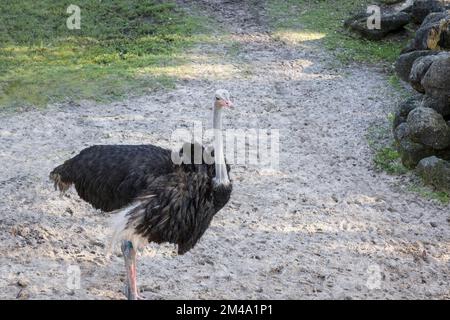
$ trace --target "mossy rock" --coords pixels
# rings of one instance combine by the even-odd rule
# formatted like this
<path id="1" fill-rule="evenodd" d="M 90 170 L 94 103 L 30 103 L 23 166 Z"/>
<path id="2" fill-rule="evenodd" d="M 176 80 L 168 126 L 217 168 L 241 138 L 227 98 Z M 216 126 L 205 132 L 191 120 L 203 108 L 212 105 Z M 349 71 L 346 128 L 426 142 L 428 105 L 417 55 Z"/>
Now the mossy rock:
<path id="1" fill-rule="evenodd" d="M 422 95 L 414 95 L 399 103 L 396 109 L 394 116 L 393 125 L 393 129 L 395 130 L 400 124 L 405 123 L 410 112 L 421 105 L 422 101 Z"/>
<path id="2" fill-rule="evenodd" d="M 442 116 L 433 109 L 429 108 L 419 107 L 410 112 L 407 118 L 407 123 L 409 127 L 409 136 L 413 142 L 419 143 L 437 150 L 442 150 L 450 147 L 450 128 Z"/>
<path id="3" fill-rule="evenodd" d="M 425 183 L 433 186 L 440 191 L 450 192 L 450 162 L 439 158 L 435 156 L 431 156 L 423 159 L 417 164 L 416 172 L 421 176 Z"/>
<path id="4" fill-rule="evenodd" d="M 412 19 L 415 23 L 419 24 L 423 22 L 430 13 L 443 12 L 445 9 L 444 1 L 438 0 L 415 0 L 412 6 L 411 11 Z"/>
<path id="5" fill-rule="evenodd" d="M 431 17 L 427 18 L 416 32 L 415 37 L 411 41 L 407 48 L 402 52 L 409 52 L 417 50 L 450 50 L 450 14 L 447 12 L 443 12 L 445 13 L 433 14 L 432 13 Z"/>
<path id="6" fill-rule="evenodd" d="M 364 12 L 351 17 L 344 22 L 344 26 L 357 33 L 363 37 L 372 40 L 380 40 L 390 33 L 397 31 L 401 29 L 410 22 L 410 15 L 404 12 L 400 12 L 391 14 L 386 14 L 382 15 L 381 20 L 381 29 L 369 29 L 367 25 L 367 20 L 370 15 Z"/>
<path id="7" fill-rule="evenodd" d="M 416 51 L 408 52 L 400 55 L 395 64 L 395 69 L 396 73 L 399 77 L 401 79 L 406 82 L 409 82 L 409 79 L 413 64 L 418 59 L 422 57 L 439 54 L 435 51 L 425 50 L 418 50 Z"/>
<path id="8" fill-rule="evenodd" d="M 416 59 L 412 66 L 409 78 L 409 82 L 414 89 L 420 93 L 425 93 L 425 90 L 422 84 L 422 80 L 434 61 L 437 59 L 437 55 L 430 55 L 424 56 Z"/>
<path id="9" fill-rule="evenodd" d="M 431 148 L 423 145 L 419 143 L 414 142 L 408 137 L 406 137 L 400 141 L 398 146 L 398 150 L 401 155 L 401 160 L 404 166 L 410 169 L 414 169 L 420 161 L 424 158 L 432 156 L 435 154 L 434 150 Z"/>

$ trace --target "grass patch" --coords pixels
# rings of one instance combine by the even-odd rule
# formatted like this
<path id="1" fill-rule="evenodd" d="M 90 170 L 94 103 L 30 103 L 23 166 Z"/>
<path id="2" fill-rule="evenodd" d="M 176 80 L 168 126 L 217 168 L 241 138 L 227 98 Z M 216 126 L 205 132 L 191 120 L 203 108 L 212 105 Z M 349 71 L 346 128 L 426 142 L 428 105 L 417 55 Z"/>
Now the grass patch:
<path id="1" fill-rule="evenodd" d="M 408 169 L 401 163 L 401 156 L 396 147 L 395 143 L 392 139 L 391 131 L 393 115 L 388 115 L 388 123 L 381 125 L 374 125 L 370 127 L 366 136 L 366 139 L 370 147 L 374 153 L 373 161 L 376 168 L 392 175 L 401 175 L 407 173 Z"/>
<path id="2" fill-rule="evenodd" d="M 379 169 L 384 171 L 392 175 L 399 175 L 407 173 L 407 168 L 404 167 L 400 160 L 401 156 L 399 152 L 395 148 L 394 146 L 387 146 L 376 150 L 374 160 L 375 166 Z"/>
<path id="3" fill-rule="evenodd" d="M 446 192 L 441 192 L 432 190 L 430 187 L 425 186 L 417 184 L 418 185 L 409 186 L 408 191 L 416 193 L 422 197 L 424 198 L 436 200 L 442 203 L 443 204 L 450 204 L 450 195 Z"/>
<path id="4" fill-rule="evenodd" d="M 399 78 L 396 74 L 392 74 L 389 78 L 388 82 L 389 82 L 390 85 L 398 91 L 404 90 L 403 89 Z"/>
<path id="5" fill-rule="evenodd" d="M 174 78 L 169 75 L 152 73 L 153 69 L 176 64 L 181 62 L 178 54 L 185 48 L 195 42 L 203 28 L 198 17 L 187 16 L 170 1 L 111 0 L 107 1 L 77 0 L 76 4 L 81 8 L 81 30 L 69 30 L 66 25 L 66 20 L 70 15 L 65 10 L 74 1 L 66 0 L 55 1 L 41 0 L 38 5 L 32 0 L 21 1 L 1 1 L 0 6 L 0 102 L 0 107 L 21 107 L 25 105 L 43 106 L 49 103 L 68 99 L 72 100 L 89 99 L 100 101 L 117 99 L 131 93 L 139 94 L 157 87 L 174 85 Z"/>
<path id="6" fill-rule="evenodd" d="M 411 91 L 407 89 L 402 81 L 398 76 L 396 73 L 393 73 L 389 76 L 388 81 L 389 85 L 393 88 L 396 93 L 403 99 L 401 100 L 406 100 L 412 96 Z"/>
<path id="7" fill-rule="evenodd" d="M 398 40 L 368 41 L 347 32 L 343 26 L 343 21 L 354 13 L 366 10 L 368 5 L 373 4 L 374 0 L 288 0 L 284 1 L 278 0 L 268 0 L 268 10 L 271 21 L 276 34 L 294 34 L 293 38 L 297 37 L 299 42 L 320 39 L 326 48 L 333 52 L 340 61 L 345 63 L 352 62 L 368 62 L 372 63 L 387 62 L 391 63 L 396 60 L 401 50 L 406 45 L 407 39 Z M 314 35 L 313 39 L 308 39 L 307 35 Z M 295 36 L 296 33 L 300 33 L 304 36 L 299 35 Z"/>

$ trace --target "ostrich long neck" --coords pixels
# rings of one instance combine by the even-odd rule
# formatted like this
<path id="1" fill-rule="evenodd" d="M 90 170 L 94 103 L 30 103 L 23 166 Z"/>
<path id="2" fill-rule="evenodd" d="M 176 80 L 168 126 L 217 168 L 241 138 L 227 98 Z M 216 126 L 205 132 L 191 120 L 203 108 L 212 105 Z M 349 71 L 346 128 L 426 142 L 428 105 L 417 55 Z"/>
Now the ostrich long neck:
<path id="1" fill-rule="evenodd" d="M 215 169 L 216 174 L 215 178 L 215 182 L 218 184 L 225 185 L 229 184 L 229 180 L 226 167 L 224 156 L 223 144 L 222 127 L 222 108 L 214 106 L 214 111 L 213 118 L 214 140 L 214 147 Z"/>

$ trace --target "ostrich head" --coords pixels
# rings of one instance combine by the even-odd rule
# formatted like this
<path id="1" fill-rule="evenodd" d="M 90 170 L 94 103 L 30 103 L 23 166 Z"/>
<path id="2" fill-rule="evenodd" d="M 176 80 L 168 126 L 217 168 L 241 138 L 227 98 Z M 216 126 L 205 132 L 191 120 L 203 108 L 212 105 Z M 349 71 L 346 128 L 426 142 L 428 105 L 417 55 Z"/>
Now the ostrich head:
<path id="1" fill-rule="evenodd" d="M 233 104 L 230 99 L 230 95 L 228 91 L 224 89 L 220 89 L 215 92 L 215 107 L 218 108 L 232 108 L 233 106 Z"/>

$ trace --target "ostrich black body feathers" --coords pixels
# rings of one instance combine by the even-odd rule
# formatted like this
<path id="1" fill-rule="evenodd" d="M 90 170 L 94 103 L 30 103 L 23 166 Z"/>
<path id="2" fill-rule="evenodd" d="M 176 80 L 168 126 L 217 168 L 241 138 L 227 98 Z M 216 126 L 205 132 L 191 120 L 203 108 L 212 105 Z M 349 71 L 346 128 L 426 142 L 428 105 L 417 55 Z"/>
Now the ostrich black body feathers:
<path id="1" fill-rule="evenodd" d="M 131 237 L 137 236 L 150 242 L 160 243 L 165 242 L 177 244 L 179 254 L 183 254 L 192 248 L 207 229 L 213 217 L 229 200 L 233 185 L 214 185 L 215 165 L 206 163 L 194 164 L 194 149 L 200 147 L 203 153 L 203 147 L 192 144 L 182 149 L 191 151 L 191 164 L 176 165 L 172 162 L 170 150 L 151 145 L 101 145 L 88 148 L 52 171 L 50 177 L 61 191 L 65 191 L 73 184 L 79 196 L 94 207 L 108 212 L 124 209 L 123 223 L 117 233 Z M 227 165 L 228 173 L 231 168 Z"/>

